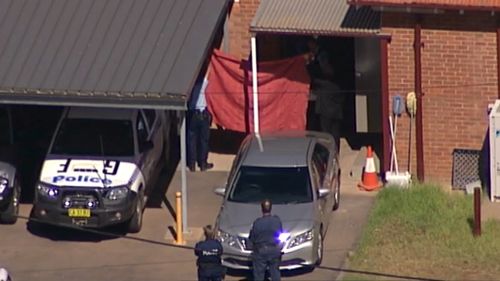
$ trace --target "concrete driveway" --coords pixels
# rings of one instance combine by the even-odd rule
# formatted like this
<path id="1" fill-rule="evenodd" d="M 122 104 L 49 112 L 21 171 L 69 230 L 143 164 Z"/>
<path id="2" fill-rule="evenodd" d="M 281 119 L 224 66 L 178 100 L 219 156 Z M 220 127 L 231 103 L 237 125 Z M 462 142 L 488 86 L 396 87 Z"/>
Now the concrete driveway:
<path id="1" fill-rule="evenodd" d="M 157 196 L 156 204 L 145 209 L 143 230 L 137 235 L 125 235 L 121 227 L 106 229 L 112 236 L 37 225 L 21 219 L 14 225 L 0 225 L 0 265 L 8 269 L 16 281 L 118 280 L 124 281 L 141 280 L 145 281 L 176 280 L 196 280 L 195 258 L 192 249 L 172 247 L 174 222 L 174 193 L 180 190 L 180 173 L 178 169 L 165 187 L 166 193 L 165 199 Z M 350 178 L 347 173 L 343 173 L 340 208 L 331 214 L 331 223 L 325 241 L 325 253 L 322 266 L 311 272 L 303 272 L 299 271 L 283 272 L 284 280 L 336 280 L 349 252 L 355 249 L 374 200 L 375 193 L 367 193 L 358 190 L 356 186 L 357 180 Z M 193 246 L 201 237 L 201 227 L 214 221 L 222 199 L 213 193 L 214 187 L 224 185 L 230 164 L 231 156 L 219 156 L 225 159 L 211 159 L 217 162 L 215 171 L 188 173 L 188 226 L 191 234 L 187 236 L 187 246 Z M 226 280 L 246 280 L 247 274 L 239 272 L 231 272 Z M 28 217 L 31 209 L 31 204 L 22 204 L 20 215 Z"/>
<path id="2" fill-rule="evenodd" d="M 358 190 L 355 182 L 346 176 L 341 193 L 341 205 L 339 209 L 331 214 L 331 218 L 330 227 L 326 236 L 324 245 L 325 249 L 323 262 L 321 268 L 318 268 L 311 272 L 295 271 L 283 272 L 284 280 L 335 280 L 340 273 L 339 269 L 343 268 L 344 262 L 350 251 L 353 251 L 356 247 L 364 225 L 367 219 L 373 203 L 375 193 L 366 193 Z M 192 204 L 198 201 L 203 208 L 191 208 L 189 216 L 192 225 L 199 229 L 193 232 L 200 233 L 199 227 L 205 224 L 214 222 L 216 214 L 220 205 L 221 199 L 212 193 L 213 187 L 223 184 L 227 174 L 223 172 L 209 172 L 211 180 L 207 180 L 207 174 L 201 173 L 189 174 L 189 179 L 193 186 L 191 186 L 190 199 Z M 225 280 L 248 280 L 248 273 L 230 271 Z M 173 198 L 173 194 L 169 194 L 169 198 Z"/>

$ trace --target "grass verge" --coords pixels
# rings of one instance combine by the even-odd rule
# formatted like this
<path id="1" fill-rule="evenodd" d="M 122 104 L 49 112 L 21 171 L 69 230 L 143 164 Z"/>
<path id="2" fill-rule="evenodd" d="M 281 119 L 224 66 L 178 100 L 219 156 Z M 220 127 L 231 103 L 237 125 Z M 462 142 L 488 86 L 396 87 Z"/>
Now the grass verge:
<path id="1" fill-rule="evenodd" d="M 402 279 L 475 280 L 500 280 L 500 223 L 496 221 L 488 221 L 482 225 L 482 236 L 474 238 L 472 234 L 473 212 L 473 199 L 471 195 L 453 194 L 447 193 L 437 186 L 427 185 L 416 185 L 409 189 L 386 188 L 379 192 L 375 205 L 356 252 L 349 261 L 349 269 L 373 274 L 346 274 L 343 280 L 388 280 L 398 276 Z"/>

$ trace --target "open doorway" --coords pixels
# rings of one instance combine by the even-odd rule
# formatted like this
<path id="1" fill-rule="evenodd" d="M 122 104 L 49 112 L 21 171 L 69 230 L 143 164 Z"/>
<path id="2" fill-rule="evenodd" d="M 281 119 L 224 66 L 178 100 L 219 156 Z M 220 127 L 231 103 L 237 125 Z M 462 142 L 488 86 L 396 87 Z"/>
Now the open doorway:
<path id="1" fill-rule="evenodd" d="M 383 154 L 382 147 L 382 111 L 380 45 L 379 38 L 373 37 L 329 36 L 316 36 L 318 42 L 329 54 L 335 75 L 334 81 L 345 95 L 343 106 L 344 113 L 341 128 L 341 136 L 353 150 L 358 150 L 367 145 L 371 145 L 377 155 L 381 158 Z M 307 41 L 312 37 L 308 35 L 273 34 L 258 34 L 257 39 L 259 61 L 267 61 L 281 59 L 308 53 Z M 307 116 L 308 130 L 320 130 L 319 119 L 310 105 Z"/>

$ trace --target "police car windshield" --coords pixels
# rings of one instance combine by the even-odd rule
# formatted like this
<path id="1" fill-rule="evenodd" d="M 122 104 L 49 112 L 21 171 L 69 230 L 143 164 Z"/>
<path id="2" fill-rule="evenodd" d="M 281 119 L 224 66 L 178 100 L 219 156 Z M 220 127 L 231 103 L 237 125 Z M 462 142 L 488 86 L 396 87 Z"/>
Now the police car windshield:
<path id="1" fill-rule="evenodd" d="M 270 199 L 275 204 L 285 204 L 304 203 L 312 201 L 312 195 L 307 167 L 286 167 L 282 168 L 268 167 L 260 167 L 242 166 L 237 174 L 235 183 L 228 199 L 229 201 L 245 203 L 259 203 L 265 199 Z"/>
<path id="2" fill-rule="evenodd" d="M 92 156 L 130 156 L 134 155 L 134 146 L 132 126 L 131 122 L 127 120 L 74 119 L 65 119 L 62 123 L 56 137 L 51 153 L 54 154 L 71 155 Z"/>

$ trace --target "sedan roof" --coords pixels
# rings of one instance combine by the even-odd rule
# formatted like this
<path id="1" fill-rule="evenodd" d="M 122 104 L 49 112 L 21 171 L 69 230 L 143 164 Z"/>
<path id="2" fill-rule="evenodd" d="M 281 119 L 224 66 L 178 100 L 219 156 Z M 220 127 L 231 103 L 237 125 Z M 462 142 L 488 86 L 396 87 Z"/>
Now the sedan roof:
<path id="1" fill-rule="evenodd" d="M 248 136 L 244 144 L 247 143 L 247 148 L 241 153 L 245 153 L 242 163 L 243 166 L 272 167 L 290 167 L 307 166 L 310 148 L 317 138 L 323 138 L 332 139 L 329 135 L 323 133 L 306 131 L 288 131 L 282 132 Z"/>

